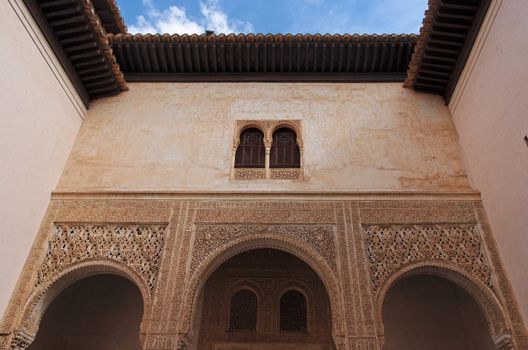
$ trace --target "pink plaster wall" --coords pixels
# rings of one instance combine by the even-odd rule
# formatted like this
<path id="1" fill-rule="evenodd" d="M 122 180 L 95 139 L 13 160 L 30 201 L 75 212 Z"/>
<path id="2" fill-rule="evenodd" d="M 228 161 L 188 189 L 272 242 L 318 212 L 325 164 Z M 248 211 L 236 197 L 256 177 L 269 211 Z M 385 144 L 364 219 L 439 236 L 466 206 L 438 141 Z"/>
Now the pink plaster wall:
<path id="1" fill-rule="evenodd" d="M 528 270 L 525 265 L 528 252 L 528 146 L 522 138 L 528 134 L 528 52 L 528 0 L 503 0 L 479 56 L 458 102 L 451 100 L 450 108 L 459 136 L 471 185 L 481 192 L 486 211 L 525 320 L 528 320 Z"/>
<path id="2" fill-rule="evenodd" d="M 82 122 L 84 106 L 80 106 L 74 91 L 68 89 L 68 79 L 61 69 L 60 63 L 54 58 L 52 51 L 27 12 L 22 2 L 17 0 L 0 0 L 0 39 L 3 44 L 0 54 L 0 220 L 2 224 L 0 231 L 0 259 L 2 266 L 0 270 L 0 318 L 3 313 L 18 279 L 49 202 L 51 191 L 55 188 Z"/>

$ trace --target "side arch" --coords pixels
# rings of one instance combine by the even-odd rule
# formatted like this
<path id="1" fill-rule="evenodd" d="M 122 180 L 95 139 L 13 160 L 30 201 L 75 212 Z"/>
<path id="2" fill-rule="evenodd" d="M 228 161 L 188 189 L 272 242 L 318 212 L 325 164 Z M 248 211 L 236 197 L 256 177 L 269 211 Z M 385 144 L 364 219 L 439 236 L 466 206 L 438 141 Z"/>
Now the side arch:
<path id="1" fill-rule="evenodd" d="M 440 277 L 450 281 L 461 287 L 471 295 L 477 303 L 485 316 L 492 338 L 496 341 L 504 337 L 511 337 L 512 331 L 504 310 L 499 300 L 487 286 L 464 270 L 451 265 L 434 262 L 412 264 L 395 271 L 387 280 L 377 293 L 376 302 L 376 319 L 378 336 L 382 344 L 384 343 L 383 306 L 387 292 L 393 286 L 399 281 L 409 277 L 421 275 L 430 275 Z"/>
<path id="2" fill-rule="evenodd" d="M 212 273 L 223 263 L 232 257 L 241 253 L 251 250 L 265 248 L 274 249 L 289 253 L 303 261 L 315 271 L 323 283 L 329 296 L 332 318 L 332 332 L 334 336 L 342 336 L 344 331 L 342 323 L 343 317 L 342 311 L 340 307 L 340 292 L 335 274 L 321 256 L 311 248 L 303 243 L 290 238 L 277 236 L 276 234 L 263 233 L 246 237 L 242 237 L 223 245 L 215 250 L 204 259 L 191 277 L 189 287 L 186 291 L 182 304 L 184 308 L 182 314 L 180 326 L 181 333 L 188 334 L 190 330 L 190 326 L 198 303 L 199 293 Z"/>
<path id="3" fill-rule="evenodd" d="M 16 332 L 33 340 L 39 328 L 42 317 L 51 303 L 59 296 L 61 292 L 74 283 L 88 277 L 103 274 L 109 274 L 119 276 L 124 278 L 135 284 L 141 293 L 143 304 L 143 315 L 140 327 L 140 339 L 143 343 L 147 328 L 151 305 L 151 295 L 149 290 L 139 275 L 131 269 L 125 265 L 109 259 L 98 259 L 80 262 L 65 269 L 45 283 L 36 288 L 29 298 L 24 307 L 23 315 Z"/>

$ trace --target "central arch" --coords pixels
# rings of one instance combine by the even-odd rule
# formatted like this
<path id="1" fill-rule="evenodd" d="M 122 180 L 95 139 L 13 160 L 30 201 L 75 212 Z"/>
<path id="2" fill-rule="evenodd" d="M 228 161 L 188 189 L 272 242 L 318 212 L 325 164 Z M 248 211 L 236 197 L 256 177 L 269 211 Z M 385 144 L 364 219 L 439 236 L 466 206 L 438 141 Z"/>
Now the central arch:
<path id="1" fill-rule="evenodd" d="M 184 308 L 180 325 L 180 334 L 186 334 L 188 338 L 194 337 L 191 327 L 199 302 L 199 296 L 206 282 L 215 270 L 226 261 L 236 255 L 255 249 L 273 249 L 291 254 L 312 268 L 321 280 L 328 294 L 331 312 L 332 334 L 334 338 L 343 336 L 343 315 L 340 305 L 340 292 L 337 281 L 337 277 L 323 257 L 307 244 L 295 239 L 268 233 L 262 233 L 236 239 L 217 248 L 202 261 L 192 276 L 182 304 Z"/>

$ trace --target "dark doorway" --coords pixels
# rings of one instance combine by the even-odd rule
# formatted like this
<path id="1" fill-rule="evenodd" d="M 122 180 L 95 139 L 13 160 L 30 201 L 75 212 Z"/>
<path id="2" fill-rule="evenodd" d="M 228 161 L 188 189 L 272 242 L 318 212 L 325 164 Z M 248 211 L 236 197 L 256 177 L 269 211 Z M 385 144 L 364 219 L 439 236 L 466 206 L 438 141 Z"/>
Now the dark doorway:
<path id="1" fill-rule="evenodd" d="M 383 316 L 385 336 L 385 343 L 384 350 L 421 350 L 425 349 L 434 350 L 490 350 L 496 348 L 491 338 L 486 320 L 483 313 L 473 297 L 462 288 L 450 281 L 436 276 L 422 275 L 406 278 L 396 283 L 387 293 L 383 307 Z"/>
<path id="2" fill-rule="evenodd" d="M 140 327 L 143 311 L 143 303 L 141 294 L 137 286 L 128 280 L 119 276 L 103 274 L 85 278 L 71 285 L 58 295 L 45 312 L 40 325 L 35 341 L 29 346 L 28 350 L 142 350 L 139 338 Z"/>

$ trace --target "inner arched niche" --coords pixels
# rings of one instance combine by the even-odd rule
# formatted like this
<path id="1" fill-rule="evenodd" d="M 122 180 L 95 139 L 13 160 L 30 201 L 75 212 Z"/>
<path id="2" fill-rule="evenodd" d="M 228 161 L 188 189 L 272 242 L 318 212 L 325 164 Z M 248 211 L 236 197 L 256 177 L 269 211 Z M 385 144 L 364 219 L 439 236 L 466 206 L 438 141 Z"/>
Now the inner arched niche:
<path id="1" fill-rule="evenodd" d="M 486 350 L 496 349 L 489 330 L 488 323 L 480 307 L 473 297 L 464 289 L 455 283 L 444 278 L 431 275 L 417 275 L 402 279 L 390 288 L 386 294 L 383 306 L 383 318 L 385 342 L 383 350 L 421 350 L 425 349 L 438 350 L 444 349 L 457 350 Z"/>
<path id="2" fill-rule="evenodd" d="M 194 315 L 191 333 L 195 335 L 192 340 L 191 349 L 219 349 L 223 350 L 248 349 L 281 349 L 326 350 L 335 348 L 333 344 L 330 302 L 325 286 L 315 271 L 303 261 L 291 254 L 276 249 L 258 248 L 241 253 L 227 260 L 210 275 L 199 294 L 198 304 Z M 231 299 L 237 290 L 250 290 L 256 294 L 258 301 L 256 330 L 246 331 L 234 331 L 229 329 Z M 280 329 L 280 300 L 282 295 L 289 290 L 299 291 L 307 297 L 307 314 L 308 326 L 305 331 L 285 331 Z"/>
<path id="3" fill-rule="evenodd" d="M 84 278 L 72 284 L 62 291 L 51 303 L 44 314 L 34 341 L 27 350 L 95 350 L 138 350 L 142 349 L 139 336 L 140 332 L 140 325 L 143 313 L 143 301 L 139 288 L 132 282 L 125 278 L 110 274 L 100 274 Z"/>

